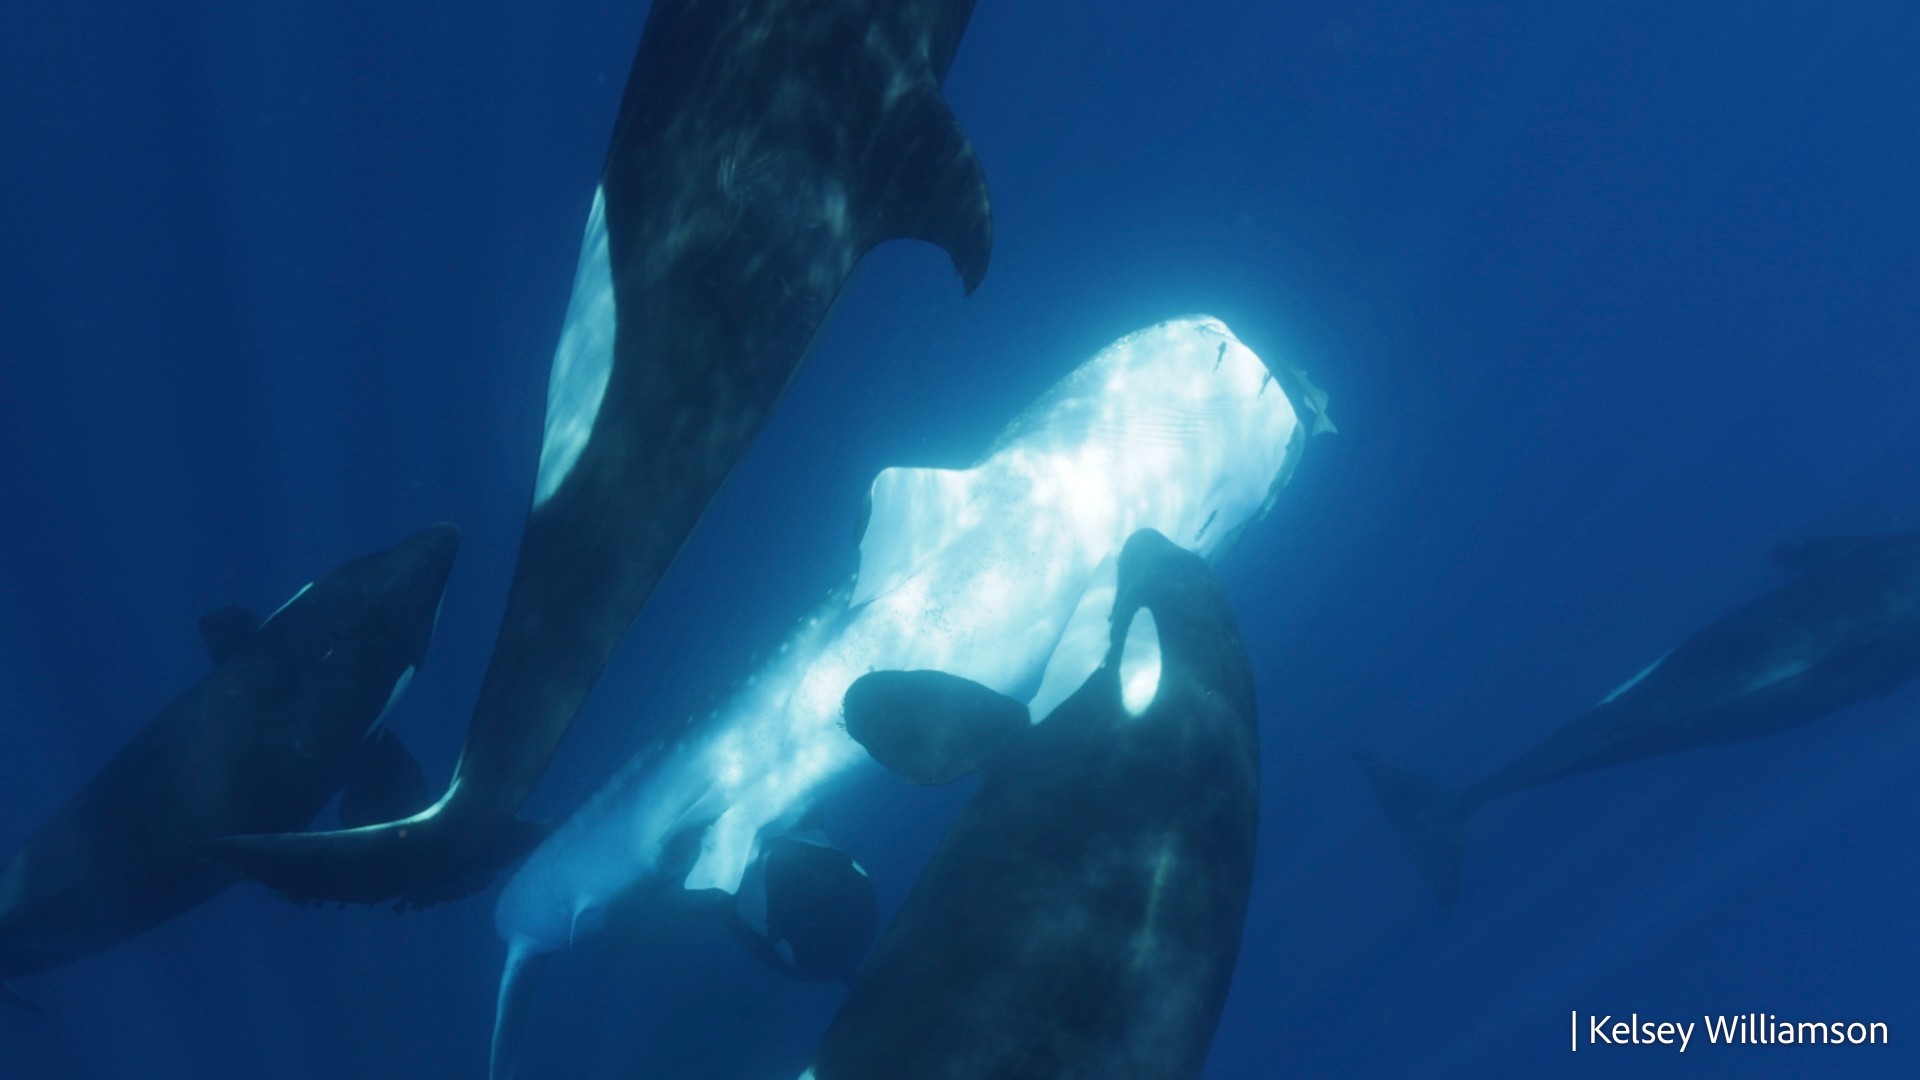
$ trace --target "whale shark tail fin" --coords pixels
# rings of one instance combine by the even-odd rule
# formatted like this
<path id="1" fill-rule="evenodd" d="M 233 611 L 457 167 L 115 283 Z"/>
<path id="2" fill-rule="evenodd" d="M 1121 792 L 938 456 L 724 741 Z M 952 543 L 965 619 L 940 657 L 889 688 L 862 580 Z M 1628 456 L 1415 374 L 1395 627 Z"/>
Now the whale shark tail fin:
<path id="1" fill-rule="evenodd" d="M 4 983 L 0 981 L 0 1002 L 23 1010 L 35 1016 L 44 1016 L 44 1010 L 36 1004 L 19 995 Z"/>
<path id="2" fill-rule="evenodd" d="M 500 870 L 524 857 L 551 832 L 552 825 L 512 818 L 479 843 L 466 842 L 469 824 L 449 821 L 435 808 L 400 821 L 329 832 L 240 835 L 218 839 L 205 847 L 206 854 L 298 902 L 332 901 L 371 904 L 397 899 L 399 910 L 419 909 L 465 897 L 484 888 Z M 461 853 L 450 862 L 447 852 Z"/>
<path id="3" fill-rule="evenodd" d="M 1432 888 L 1443 912 L 1451 913 L 1456 901 L 1464 847 L 1466 818 L 1471 808 L 1451 792 L 1409 771 L 1366 753 L 1354 755 L 1366 774 L 1377 797 L 1401 841 Z"/>
<path id="4" fill-rule="evenodd" d="M 489 1080 L 511 1080 L 516 1070 L 538 978 L 551 958 L 551 952 L 537 947 L 526 937 L 515 935 L 509 942 L 497 998 L 495 1024 L 491 1043 Z"/>

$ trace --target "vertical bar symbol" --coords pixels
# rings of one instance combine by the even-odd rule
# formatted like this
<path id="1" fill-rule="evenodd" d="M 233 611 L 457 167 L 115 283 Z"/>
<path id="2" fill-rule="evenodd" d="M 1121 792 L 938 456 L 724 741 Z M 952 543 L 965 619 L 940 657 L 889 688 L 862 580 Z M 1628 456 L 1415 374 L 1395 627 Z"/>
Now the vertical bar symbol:
<path id="1" fill-rule="evenodd" d="M 1578 1045 L 1578 1023 L 1577 1019 L 1578 1015 L 1577 1010 L 1573 1010 L 1570 1015 L 1570 1052 L 1577 1053 Z"/>

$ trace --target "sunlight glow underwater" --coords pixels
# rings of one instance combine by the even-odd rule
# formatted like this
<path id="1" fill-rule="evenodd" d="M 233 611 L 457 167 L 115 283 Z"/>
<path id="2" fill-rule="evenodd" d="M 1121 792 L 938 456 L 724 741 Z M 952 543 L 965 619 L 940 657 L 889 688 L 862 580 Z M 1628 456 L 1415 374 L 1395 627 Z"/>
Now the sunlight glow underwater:
<path id="1" fill-rule="evenodd" d="M 496 929 L 511 946 L 510 973 L 529 955 L 567 947 L 605 922 L 607 906 L 636 885 L 665 871 L 662 850 L 688 830 L 705 831 L 684 888 L 736 891 L 761 838 L 780 834 L 867 755 L 845 732 L 839 712 L 848 685 L 868 671 L 938 669 L 1027 702 L 1037 724 L 1093 673 L 1107 655 L 1119 550 L 1133 532 L 1147 527 L 1212 560 L 1271 505 L 1311 431 L 1326 430 L 1323 395 L 1290 366 L 1280 379 L 1218 319 L 1190 316 L 1129 334 L 1074 371 L 1010 426 L 982 461 L 967 470 L 889 468 L 876 477 L 856 582 L 828 598 L 721 707 L 631 760 L 519 868 L 497 902 Z M 1147 615 L 1135 620 L 1125 651 L 1129 708 L 1145 709 L 1158 685 L 1157 636 Z"/>

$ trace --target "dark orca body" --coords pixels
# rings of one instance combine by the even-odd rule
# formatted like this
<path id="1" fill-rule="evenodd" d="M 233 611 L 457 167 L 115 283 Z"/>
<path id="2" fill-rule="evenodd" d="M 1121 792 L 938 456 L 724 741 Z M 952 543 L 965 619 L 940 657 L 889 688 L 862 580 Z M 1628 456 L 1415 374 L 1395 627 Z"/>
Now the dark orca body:
<path id="1" fill-rule="evenodd" d="M 1466 818 L 1490 800 L 1577 774 L 1707 746 L 1745 741 L 1778 733 L 1865 700 L 1886 695 L 1920 674 L 1920 533 L 1885 538 L 1812 540 L 1776 548 L 1775 560 L 1801 576 L 1688 639 L 1633 680 L 1486 778 L 1464 790 L 1448 791 L 1366 754 L 1360 759 L 1398 832 L 1446 909 L 1456 898 Z"/>
<path id="2" fill-rule="evenodd" d="M 592 932 L 610 941 L 645 946 L 662 934 L 674 935 L 680 918 L 719 918 L 746 952 L 781 974 L 803 982 L 849 981 L 873 940 L 878 924 L 878 895 L 866 870 L 828 839 L 816 824 L 804 824 L 800 830 L 765 840 L 748 867 L 736 894 L 717 889 L 687 890 L 680 884 L 686 869 L 664 873 L 617 898 L 600 917 L 605 921 Z M 690 868 L 692 849 L 687 850 L 685 867 Z"/>
<path id="3" fill-rule="evenodd" d="M 1258 819 L 1258 733 L 1251 671 L 1229 608 L 1203 561 L 1151 531 L 1130 538 L 1122 554 L 1107 662 L 1044 723 L 1012 736 L 989 762 L 982 782 L 875 949 L 823 1039 L 808 1077 L 818 1080 L 1150 1080 L 1199 1075 L 1231 981 L 1251 886 Z M 1158 682 L 1139 683 L 1132 654 L 1139 638 L 1157 638 Z M 920 715 L 957 716 L 949 703 L 931 705 Z M 979 711 L 979 723 L 992 727 L 991 709 Z"/>
<path id="4" fill-rule="evenodd" d="M 974 0 L 655 0 L 624 93 L 555 367 L 541 467 L 502 626 L 451 788 L 431 812 L 385 829 L 245 840 L 220 852 L 243 871 L 296 896 L 371 902 L 400 895 L 408 903 L 432 903 L 458 891 L 447 884 L 507 825 L 536 783 L 613 650 L 721 485 L 781 398 L 854 267 L 868 249 L 890 238 L 921 238 L 945 247 L 971 293 L 986 271 L 992 230 L 984 176 L 939 89 L 971 13 Z"/>
<path id="5" fill-rule="evenodd" d="M 458 531 L 448 524 L 421 533 L 393 548 L 347 563 L 305 588 L 263 624 L 229 608 L 201 622 L 217 666 L 138 733 L 0 872 L 0 979 L 36 973 L 118 944 L 200 904 L 232 883 L 232 871 L 201 856 L 202 844 L 228 834 L 304 827 L 342 787 L 370 807 L 420 807 L 429 797 L 418 768 L 381 722 L 423 659 L 458 544 Z"/>
<path id="6" fill-rule="evenodd" d="M 727 918 L 733 934 L 750 953 L 776 971 L 798 980 L 812 982 L 849 981 L 871 944 L 878 925 L 878 898 L 867 872 L 847 854 L 821 839 L 787 834 L 767 841 L 744 880 L 739 896 L 731 898 Z"/>

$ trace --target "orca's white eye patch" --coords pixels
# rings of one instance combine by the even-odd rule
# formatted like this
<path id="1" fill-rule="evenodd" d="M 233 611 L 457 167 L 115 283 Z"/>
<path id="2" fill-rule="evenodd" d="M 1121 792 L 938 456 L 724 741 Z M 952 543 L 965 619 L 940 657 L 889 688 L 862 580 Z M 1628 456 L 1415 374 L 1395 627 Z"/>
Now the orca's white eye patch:
<path id="1" fill-rule="evenodd" d="M 1137 610 L 1132 618 L 1122 647 L 1118 672 L 1122 704 L 1130 716 L 1140 716 L 1150 707 L 1156 697 L 1162 671 L 1162 659 L 1156 624 L 1151 610 L 1143 607 Z"/>

